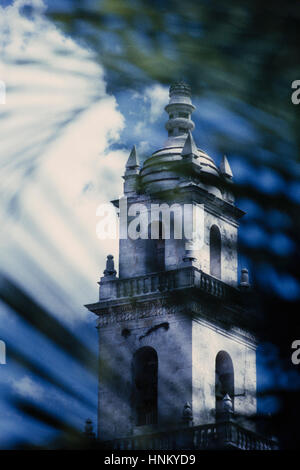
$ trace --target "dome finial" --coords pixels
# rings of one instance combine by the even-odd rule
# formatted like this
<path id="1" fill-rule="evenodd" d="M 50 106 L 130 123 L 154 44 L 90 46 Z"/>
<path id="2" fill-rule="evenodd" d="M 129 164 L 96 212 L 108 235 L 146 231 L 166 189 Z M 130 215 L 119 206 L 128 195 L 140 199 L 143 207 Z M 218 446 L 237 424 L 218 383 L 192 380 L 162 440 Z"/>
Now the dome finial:
<path id="1" fill-rule="evenodd" d="M 85 422 L 84 433 L 87 438 L 93 439 L 95 438 L 95 434 L 93 430 L 93 423 L 91 419 L 89 417 Z"/>
<path id="2" fill-rule="evenodd" d="M 244 267 L 243 269 L 242 267 L 241 274 L 240 287 L 245 290 L 249 289 L 250 285 L 249 280 L 249 276 L 248 269 Z"/>
<path id="3" fill-rule="evenodd" d="M 192 131 L 195 127 L 194 123 L 191 119 L 191 116 L 195 108 L 191 100 L 191 89 L 189 85 L 183 81 L 179 81 L 174 83 L 170 86 L 169 93 L 170 100 L 165 109 L 169 116 L 169 119 L 165 126 L 168 132 L 169 139 L 168 140 L 168 145 L 173 146 L 180 145 L 178 146 L 183 146 L 189 130 Z"/>
<path id="4" fill-rule="evenodd" d="M 191 404 L 188 402 L 186 402 L 183 408 L 182 415 L 182 420 L 183 424 L 188 425 L 186 426 L 191 426 L 193 422 L 193 414 Z"/>
<path id="5" fill-rule="evenodd" d="M 169 90 L 169 95 L 170 97 L 175 94 L 180 94 L 185 95 L 191 97 L 191 87 L 182 79 L 178 81 L 172 83 Z"/>
<path id="6" fill-rule="evenodd" d="M 114 267 L 114 262 L 113 255 L 109 254 L 110 255 L 107 255 L 106 265 L 106 269 L 104 271 L 104 276 L 106 277 L 110 276 L 115 277 L 116 275 L 116 271 Z"/>

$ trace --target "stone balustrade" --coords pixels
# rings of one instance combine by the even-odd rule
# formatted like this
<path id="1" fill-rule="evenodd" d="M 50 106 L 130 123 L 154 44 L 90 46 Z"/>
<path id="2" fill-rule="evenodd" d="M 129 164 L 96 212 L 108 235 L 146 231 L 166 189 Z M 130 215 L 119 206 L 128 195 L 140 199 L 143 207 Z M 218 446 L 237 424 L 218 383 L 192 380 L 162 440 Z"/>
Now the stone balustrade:
<path id="1" fill-rule="evenodd" d="M 105 447 L 114 450 L 174 450 L 178 449 L 193 450 L 205 450 L 227 448 L 242 450 L 271 450 L 276 449 L 275 441 L 259 436 L 259 435 L 240 426 L 232 420 L 228 421 L 188 428 L 182 428 L 174 431 L 153 433 L 145 435 L 139 435 L 113 440 L 105 443 Z"/>
<path id="2" fill-rule="evenodd" d="M 190 288 L 197 288 L 206 293 L 222 299 L 238 295 L 238 290 L 211 276 L 194 267 L 185 267 L 174 270 L 166 271 L 156 273 L 152 273 L 130 278 L 117 279 L 101 282 L 101 295 L 100 300 L 113 299 L 119 299 L 129 297 L 135 297 L 150 294 L 159 293 Z"/>

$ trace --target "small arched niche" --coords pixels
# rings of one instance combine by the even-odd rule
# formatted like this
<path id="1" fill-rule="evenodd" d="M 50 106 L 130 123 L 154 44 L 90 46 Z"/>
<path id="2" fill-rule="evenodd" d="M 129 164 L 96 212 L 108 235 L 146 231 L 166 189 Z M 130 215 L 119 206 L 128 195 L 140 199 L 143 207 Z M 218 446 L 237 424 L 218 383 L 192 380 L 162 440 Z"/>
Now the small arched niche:
<path id="1" fill-rule="evenodd" d="M 215 277 L 219 279 L 221 279 L 221 236 L 219 228 L 215 225 L 213 225 L 210 230 L 210 242 L 209 240 L 210 246 L 210 274 Z"/>
<path id="2" fill-rule="evenodd" d="M 147 272 L 157 272 L 165 270 L 165 237 L 163 225 L 161 221 L 153 221 L 148 227 L 147 253 Z"/>
<path id="3" fill-rule="evenodd" d="M 157 423 L 157 391 L 158 369 L 158 357 L 154 348 L 147 346 L 141 348 L 136 351 L 133 357 L 133 370 L 132 385 L 133 389 L 132 398 L 132 403 L 135 425 L 139 426 L 144 425 L 152 425 Z"/>
<path id="4" fill-rule="evenodd" d="M 221 351 L 216 355 L 215 372 L 215 391 L 216 407 L 216 411 L 217 417 L 223 410 L 223 405 L 222 400 L 227 393 L 231 399 L 232 403 L 232 410 L 234 410 L 234 372 L 233 363 L 231 358 L 229 354 L 225 351 Z"/>

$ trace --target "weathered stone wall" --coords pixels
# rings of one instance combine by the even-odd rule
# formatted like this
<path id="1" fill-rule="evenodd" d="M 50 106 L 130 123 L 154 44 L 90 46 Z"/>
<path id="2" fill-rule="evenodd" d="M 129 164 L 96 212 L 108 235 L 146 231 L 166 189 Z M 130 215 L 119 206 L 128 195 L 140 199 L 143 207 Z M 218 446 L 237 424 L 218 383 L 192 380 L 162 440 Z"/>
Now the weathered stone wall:
<path id="1" fill-rule="evenodd" d="M 252 339 L 245 340 L 245 336 L 233 331 L 227 331 L 203 319 L 192 319 L 190 315 L 180 314 L 180 309 L 153 304 L 144 308 L 140 319 L 138 307 L 133 313 L 127 312 L 127 320 L 118 321 L 118 313 L 114 317 L 114 322 L 99 328 L 100 379 L 99 384 L 99 435 L 103 440 L 151 431 L 148 426 L 136 426 L 132 402 L 132 363 L 134 354 L 140 347 L 149 346 L 154 348 L 158 356 L 158 429 L 180 426 L 184 403 L 191 402 L 193 410 L 194 425 L 213 423 L 215 419 L 215 360 L 219 351 L 226 351 L 233 361 L 235 394 L 240 395 L 235 398 L 235 411 L 243 415 L 256 413 L 256 359 L 255 346 Z"/>
<path id="2" fill-rule="evenodd" d="M 147 432 L 148 426 L 136 426 L 131 402 L 132 384 L 132 363 L 134 353 L 143 346 L 151 346 L 156 350 L 158 357 L 158 416 L 160 428 L 180 425 L 183 407 L 186 401 L 192 401 L 192 344 L 191 340 L 192 330 L 191 321 L 186 317 L 168 312 L 162 306 L 163 310 L 159 316 L 125 321 L 100 328 L 99 333 L 99 353 L 101 359 L 99 377 L 99 435 L 103 440 L 136 433 Z M 129 331 L 124 337 L 124 328 Z"/>
<path id="3" fill-rule="evenodd" d="M 210 275 L 210 230 L 213 224 L 219 228 L 221 236 L 221 280 L 236 287 L 238 278 L 237 271 L 238 266 L 237 249 L 237 224 L 217 213 L 214 213 L 205 208 L 204 213 L 204 227 L 199 240 L 203 240 L 204 235 L 204 243 L 199 244 L 199 249 L 196 242 L 194 254 L 196 259 L 195 265 Z M 133 240 L 129 239 L 120 240 L 119 278 L 132 277 L 152 272 L 151 263 L 156 254 L 151 252 L 151 240 L 145 240 L 141 239 Z M 186 248 L 185 239 L 174 239 L 171 232 L 171 238 L 165 240 L 165 269 L 170 270 L 182 266 Z M 145 199 L 136 199 L 136 201 L 146 205 L 148 209 L 148 219 L 150 222 L 150 201 Z M 129 216 L 128 223 L 132 220 Z"/>
<path id="4" fill-rule="evenodd" d="M 202 320 L 193 320 L 192 337 L 193 389 L 193 413 L 195 425 L 210 423 L 214 421 L 216 404 L 215 397 L 215 368 L 216 356 L 220 351 L 224 351 L 228 353 L 232 359 L 234 371 L 234 385 L 235 395 L 241 395 L 234 398 L 234 408 L 236 413 L 246 415 L 250 415 L 256 412 L 256 354 L 255 347 L 252 341 L 247 342 L 232 332 L 226 331 L 216 326 Z"/>

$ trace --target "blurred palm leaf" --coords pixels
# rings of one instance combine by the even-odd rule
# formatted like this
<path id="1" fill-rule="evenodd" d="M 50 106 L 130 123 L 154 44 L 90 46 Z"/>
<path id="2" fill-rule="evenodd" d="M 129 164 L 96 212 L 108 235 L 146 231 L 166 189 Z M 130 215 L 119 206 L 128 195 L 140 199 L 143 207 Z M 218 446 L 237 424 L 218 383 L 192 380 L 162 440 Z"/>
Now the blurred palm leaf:
<path id="1" fill-rule="evenodd" d="M 92 52 L 93 60 L 105 68 L 109 90 L 116 93 L 128 87 L 141 88 L 155 80 L 166 85 L 183 76 L 191 85 L 194 95 L 218 104 L 221 110 L 228 110 L 254 134 L 252 139 L 238 138 L 219 128 L 211 129 L 210 139 L 217 153 L 232 155 L 247 163 L 255 176 L 252 180 L 236 184 L 234 190 L 237 198 L 250 200 L 262 208 L 262 214 L 253 216 L 246 224 L 259 226 L 271 237 L 282 232 L 297 248 L 299 240 L 299 152 L 300 148 L 299 125 L 299 109 L 291 103 L 291 81 L 300 78 L 298 55 L 300 28 L 300 11 L 296 0 L 288 2 L 247 0 L 243 3 L 231 0 L 225 4 L 213 1 L 132 1 L 122 2 L 117 0 L 80 2 L 76 0 L 70 0 L 67 5 L 63 1 L 57 9 L 57 2 L 49 3 L 46 15 L 66 33 Z M 20 70 L 20 79 L 11 80 L 8 91 L 18 96 L 27 87 L 32 98 L 37 93 L 36 85 L 24 81 L 25 72 L 32 66 L 47 73 L 57 73 L 66 81 L 70 75 L 87 80 L 89 92 L 71 106 L 56 109 L 50 121 L 47 112 L 36 121 L 18 124 L 17 116 L 23 113 L 30 113 L 32 102 L 21 104 L 17 100 L 9 112 L 1 109 L 4 156 L 0 159 L 3 172 L 1 195 L 4 205 L 3 215 L 16 215 L 23 187 L 30 181 L 46 149 L 70 123 L 102 96 L 103 90 L 97 86 L 97 72 L 87 73 L 84 66 L 86 58 L 82 58 L 82 66 L 68 70 L 68 52 L 58 48 L 54 42 L 48 57 L 32 57 L 4 56 L 4 64 L 8 71 L 12 65 Z M 4 278 L 1 287 L 1 299 L 22 318 L 59 347 L 95 373 L 97 367 L 94 355 L 79 342 L 74 342 L 74 336 L 39 305 L 12 282 Z M 256 284 L 257 308 L 265 318 L 265 327 L 260 332 L 263 338 L 275 342 L 281 354 L 283 373 L 291 367 L 288 348 L 298 329 L 298 295 L 294 298 L 284 297 L 275 289 L 269 291 L 267 282 L 263 285 Z M 299 271 L 299 253 L 294 247 L 289 255 L 276 254 L 270 247 L 249 244 L 242 240 L 241 249 L 253 267 L 254 282 L 261 266 L 269 266 L 282 276 L 289 275 L 297 282 Z M 285 445 L 297 446 L 292 420 L 296 424 L 300 416 L 300 408 L 293 394 L 278 389 L 269 393 L 279 395 L 285 414 L 281 412 L 271 423 Z M 74 441 L 78 445 L 76 430 L 30 404 L 16 403 L 17 408 L 54 428 L 76 437 Z M 55 386 L 72 395 L 67 386 L 17 351 L 11 350 L 14 360 Z M 274 191 L 267 191 L 258 184 L 259 175 L 263 170 L 272 171 L 278 179 L 278 188 Z M 270 225 L 268 213 L 275 210 L 286 216 L 288 223 L 282 226 Z M 28 136 L 28 145 L 19 147 L 15 141 L 15 134 Z M 291 417 L 291 406 L 286 406 L 290 398 L 294 404 Z M 75 230 L 75 236 L 80 237 L 80 231 Z"/>

